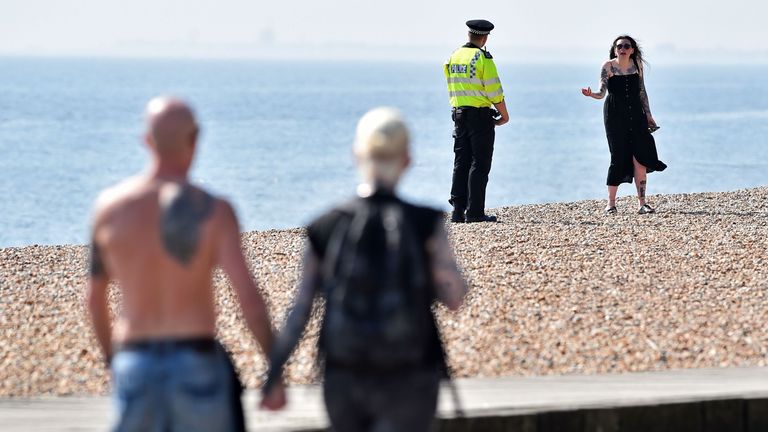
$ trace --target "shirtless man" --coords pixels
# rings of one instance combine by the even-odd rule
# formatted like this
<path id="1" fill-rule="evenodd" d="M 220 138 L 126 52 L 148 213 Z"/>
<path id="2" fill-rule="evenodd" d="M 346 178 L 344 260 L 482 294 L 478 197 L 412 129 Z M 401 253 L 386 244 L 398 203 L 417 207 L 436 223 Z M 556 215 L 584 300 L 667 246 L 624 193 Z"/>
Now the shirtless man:
<path id="1" fill-rule="evenodd" d="M 153 158 L 147 171 L 103 192 L 96 202 L 92 234 L 90 273 L 86 294 L 86 301 L 96 335 L 112 374 L 115 401 L 119 417 L 115 431 L 142 430 L 227 431 L 244 429 L 239 382 L 229 357 L 215 339 L 215 305 L 211 277 L 217 265 L 228 275 L 240 302 L 248 326 L 264 353 L 271 349 L 273 338 L 266 306 L 249 271 L 241 250 L 238 222 L 230 204 L 189 183 L 187 176 L 195 152 L 198 129 L 192 110 L 181 100 L 160 97 L 150 101 L 147 107 L 147 130 L 145 140 Z M 121 307 L 112 327 L 107 295 L 110 280 L 119 282 Z M 279 409 L 286 403 L 282 385 L 261 402 L 264 408 Z"/>

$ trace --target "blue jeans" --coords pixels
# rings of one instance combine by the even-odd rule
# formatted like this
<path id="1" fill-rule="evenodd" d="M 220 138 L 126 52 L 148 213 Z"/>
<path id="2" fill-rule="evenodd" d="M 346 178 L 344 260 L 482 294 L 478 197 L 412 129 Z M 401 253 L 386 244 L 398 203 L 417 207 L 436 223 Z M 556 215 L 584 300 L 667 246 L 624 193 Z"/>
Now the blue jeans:
<path id="1" fill-rule="evenodd" d="M 119 349 L 114 356 L 111 363 L 114 397 L 118 418 L 113 431 L 229 431 L 240 430 L 244 427 L 240 397 L 241 388 L 233 367 L 224 349 L 214 340 L 191 341 L 161 340 L 133 343 Z"/>

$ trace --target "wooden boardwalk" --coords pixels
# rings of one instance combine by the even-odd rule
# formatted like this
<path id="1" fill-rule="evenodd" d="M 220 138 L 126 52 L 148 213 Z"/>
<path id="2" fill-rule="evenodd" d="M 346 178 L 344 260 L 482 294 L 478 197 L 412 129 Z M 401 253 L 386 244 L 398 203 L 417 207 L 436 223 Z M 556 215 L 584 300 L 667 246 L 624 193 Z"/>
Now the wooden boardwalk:
<path id="1" fill-rule="evenodd" d="M 454 420 L 453 400 L 447 387 L 442 388 L 439 407 L 440 430 L 528 431 L 573 430 L 585 431 L 656 430 L 650 425 L 668 415 L 685 416 L 686 430 L 768 431 L 768 368 L 727 368 L 723 369 L 699 369 L 608 375 L 585 375 L 463 379 L 455 381 L 468 419 Z M 102 431 L 108 429 L 111 413 L 110 400 L 106 397 L 43 397 L 28 399 L 0 399 L 0 431 Z M 280 413 L 270 413 L 256 410 L 257 396 L 255 391 L 247 391 L 244 398 L 249 431 L 298 431 L 321 430 L 327 426 L 319 386 L 296 386 L 289 389 L 290 405 Z M 663 414 L 664 407 L 675 407 L 674 413 Z M 696 429 L 697 424 L 710 425 L 706 428 Z M 629 421 L 642 424 L 635 428 Z M 669 426 L 658 430 L 675 430 Z"/>

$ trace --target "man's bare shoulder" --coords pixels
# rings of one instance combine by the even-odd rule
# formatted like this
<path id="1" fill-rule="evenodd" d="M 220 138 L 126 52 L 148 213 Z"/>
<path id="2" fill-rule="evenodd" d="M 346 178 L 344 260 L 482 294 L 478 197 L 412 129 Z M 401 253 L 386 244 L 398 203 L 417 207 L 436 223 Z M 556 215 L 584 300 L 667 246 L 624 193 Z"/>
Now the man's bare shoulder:
<path id="1" fill-rule="evenodd" d="M 240 232 L 240 226 L 236 211 L 232 203 L 227 198 L 219 196 L 214 196 L 212 200 L 213 206 L 211 221 L 217 239 L 216 243 L 227 242 L 234 236 L 239 238 Z"/>
<path id="2" fill-rule="evenodd" d="M 213 216 L 215 223 L 224 226 L 228 226 L 232 224 L 236 226 L 238 225 L 238 221 L 234 207 L 228 199 L 220 196 L 210 195 L 212 197 L 213 207 Z M 204 191 L 203 191 L 205 193 L 209 193 Z"/>
<path id="3" fill-rule="evenodd" d="M 117 211 L 122 207 L 148 191 L 148 182 L 143 178 L 139 176 L 135 176 L 126 179 L 102 191 L 98 196 L 93 207 L 94 223 L 106 218 L 111 214 Z"/>

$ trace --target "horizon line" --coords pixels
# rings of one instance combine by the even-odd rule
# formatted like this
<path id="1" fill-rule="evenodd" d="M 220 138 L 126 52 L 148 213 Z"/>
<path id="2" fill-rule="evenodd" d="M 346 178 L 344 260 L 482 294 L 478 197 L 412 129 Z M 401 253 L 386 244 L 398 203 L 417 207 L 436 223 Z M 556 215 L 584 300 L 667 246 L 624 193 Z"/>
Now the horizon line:
<path id="1" fill-rule="evenodd" d="M 359 56 L 347 54 L 342 54 L 334 56 L 292 55 L 268 55 L 227 53 L 223 54 L 199 53 L 128 53 L 120 54 L 101 52 L 40 53 L 0 52 L 0 59 L 53 60 L 99 60 L 152 61 L 273 61 L 277 60 L 295 62 L 329 63 L 340 62 L 387 63 L 434 63 L 434 57 L 401 57 L 397 58 L 385 55 L 376 57 L 372 56 Z M 744 65 L 751 66 L 768 66 L 768 57 L 753 59 L 721 57 L 694 58 L 690 57 L 672 58 L 667 57 L 650 61 L 657 64 L 661 61 L 665 64 L 677 66 L 693 65 L 730 66 Z M 506 58 L 495 58 L 501 64 L 538 65 L 593 65 L 594 61 L 590 59 L 563 58 L 553 59 L 538 58 L 530 56 Z"/>

